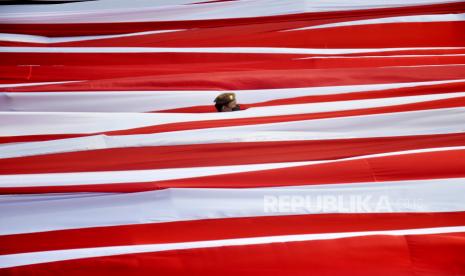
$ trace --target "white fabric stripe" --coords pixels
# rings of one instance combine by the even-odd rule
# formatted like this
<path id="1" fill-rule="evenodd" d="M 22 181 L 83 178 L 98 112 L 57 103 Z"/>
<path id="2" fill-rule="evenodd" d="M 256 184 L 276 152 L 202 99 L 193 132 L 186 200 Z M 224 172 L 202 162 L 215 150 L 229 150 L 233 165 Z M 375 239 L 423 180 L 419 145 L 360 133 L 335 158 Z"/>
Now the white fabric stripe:
<path id="1" fill-rule="evenodd" d="M 222 91 L 107 91 L 103 92 L 93 91 L 82 92 L 78 91 L 70 92 L 36 92 L 32 93 L 14 92 L 0 92 L 0 111 L 30 111 L 87 112 L 145 112 L 187 107 L 201 105 L 212 105 L 212 100 Z M 414 87 L 452 83 L 465 82 L 465 79 L 455 80 L 397 83 L 338 86 L 295 88 L 248 90 L 232 90 L 236 95 L 240 103 L 246 104 L 263 102 L 273 100 L 306 96 L 325 95 L 331 95 L 345 93 L 373 91 L 379 91 L 387 89 Z M 182 96 L 182 101 L 176 100 Z"/>
<path id="2" fill-rule="evenodd" d="M 132 193 L 127 193 L 38 201 L 37 200 L 3 203 L 0 215 L 0 235 L 95 227 L 104 226 L 155 223 L 208 219 L 273 216 L 305 214 L 338 213 L 381 213 L 404 212 L 444 212 L 465 211 L 465 202 L 462 197 L 465 192 L 465 178 L 357 183 L 322 185 L 310 185 L 306 187 L 292 187 L 276 189 L 265 188 L 257 189 L 203 189 L 199 188 L 183 189 L 171 189 Z M 294 205 L 289 205 L 290 196 L 308 200 L 311 205 L 306 205 L 298 202 Z M 340 202 L 336 204 L 325 200 L 334 197 Z M 278 206 L 272 199 L 278 199 Z"/>
<path id="3" fill-rule="evenodd" d="M 176 1 L 172 3 L 153 1 L 143 0 L 127 2 L 119 0 L 116 4 L 111 1 L 96 1 L 101 3 L 96 4 L 86 3 L 71 3 L 57 7 L 19 7 L 15 6 L 2 8 L 0 16 L 0 23 L 83 23 L 106 22 L 130 22 L 198 20 L 271 16 L 312 12 L 319 12 L 353 10 L 398 7 L 444 3 L 460 2 L 460 0 L 445 1 L 431 0 L 392 0 L 388 2 L 381 0 L 374 0 L 362 3 L 358 1 L 295 0 L 291 1 L 273 0 L 230 1 L 211 3 L 204 3 L 200 5 L 181 5 L 187 3 L 194 3 L 194 1 Z"/>
<path id="4" fill-rule="evenodd" d="M 18 83 L 4 84 L 0 84 L 0 88 L 18 87 L 33 86 L 47 85 L 56 84 L 61 84 L 79 82 L 83 82 L 81 81 L 61 81 L 59 82 L 47 82 L 29 83 Z M 2 107 L 0 104 L 0 111 Z M 1 95 L 1 91 L 0 93 Z"/>
<path id="5" fill-rule="evenodd" d="M 12 13 L 39 12 L 37 13 L 46 12 L 57 12 L 66 11 L 71 9 L 75 9 L 81 11 L 90 11 L 96 9 L 105 9 L 123 7 L 129 8 L 130 7 L 138 7 L 142 8 L 150 6 L 159 7 L 175 5 L 180 5 L 196 3 L 201 1 L 195 0 L 155 0 L 157 1 L 149 0 L 136 0 L 128 4 L 126 0 L 101 0 L 97 1 L 89 0 L 84 1 L 89 1 L 88 3 L 82 2 L 69 3 L 65 4 L 63 3 L 57 6 L 53 5 L 45 7 L 41 5 L 12 6 L 6 6 L 3 11 L 5 12 Z"/>
<path id="6" fill-rule="evenodd" d="M 36 194 L 10 194 L 0 195 L 0 205 L 12 203 L 25 203 L 37 201 L 42 201 L 44 202 L 52 200 L 61 199 L 70 199 L 75 198 L 92 197 L 96 197 L 104 195 L 116 194 L 114 193 L 109 193 L 87 192 L 79 192 L 77 193 L 54 193 L 46 194 L 48 193 Z"/>
<path id="7" fill-rule="evenodd" d="M 109 184 L 139 182 L 146 182 L 192 178 L 206 176 L 219 175 L 244 172 L 260 171 L 283 168 L 287 168 L 327 163 L 332 163 L 369 158 L 374 158 L 422 153 L 458 150 L 465 150 L 465 146 L 459 146 L 455 147 L 447 147 L 429 148 L 372 154 L 331 160 L 314 161 L 271 163 L 222 166 L 197 167 L 187 168 L 154 169 L 150 170 L 128 170 L 108 171 L 86 172 L 52 173 L 24 174 L 16 174 L 0 175 L 0 188 L 15 187 L 32 187 L 82 185 Z"/>
<path id="8" fill-rule="evenodd" d="M 112 136 L 98 135 L 87 137 L 64 139 L 39 142 L 33 142 L 17 143 L 0 145 L 0 158 L 4 158 L 77 151 L 110 148 L 176 145 L 245 142 L 279 141 L 337 139 L 348 138 L 359 138 L 405 136 L 436 134 L 460 133 L 465 132 L 465 108 L 447 108 L 442 109 L 380 114 L 287 122 L 228 127 L 223 127 L 149 134 Z M 57 116 L 56 119 L 65 118 L 65 122 L 70 124 L 74 121 L 64 116 Z M 30 117 L 24 118 L 34 125 L 35 121 Z M 48 121 L 50 127 L 54 127 L 52 121 Z M 119 120 L 116 116 L 113 120 Z M 38 120 L 38 124 L 43 120 Z"/>
<path id="9" fill-rule="evenodd" d="M 0 188 L 13 187 L 31 187 L 54 186 L 84 185 L 126 183 L 133 182 L 147 182 L 206 176 L 245 172 L 259 171 L 272 169 L 292 167 L 312 164 L 313 162 L 309 161 L 307 162 L 294 162 L 272 163 L 245 165 L 219 166 L 185 168 L 163 169 L 141 170 L 122 170 L 95 172 L 57 173 L 24 174 L 10 175 L 0 175 Z"/>
<path id="10" fill-rule="evenodd" d="M 362 20 L 357 20 L 342 22 L 305 27 L 286 30 L 280 32 L 295 31 L 308 30 L 315 29 L 328 28 L 350 26 L 366 25 L 375 24 L 401 23 L 437 22 L 444 22 L 465 21 L 465 13 L 459 13 L 457 14 L 443 14 L 421 15 L 406 16 L 388 17 L 381 18 Z"/>
<path id="11" fill-rule="evenodd" d="M 0 47 L 0 52 L 9 53 L 242 53 L 265 54 L 340 54 L 363 53 L 369 53 L 414 50 L 458 50 L 465 49 L 465 47 L 415 47 L 393 48 L 363 48 L 351 49 L 347 48 L 343 49 L 330 48 L 296 48 L 274 47 Z"/>
<path id="12" fill-rule="evenodd" d="M 0 41 L 20 42 L 35 43 L 58 43 L 71 42 L 84 41 L 104 39 L 116 38 L 147 35 L 166 33 L 174 32 L 185 31 L 185 29 L 181 29 L 179 30 L 164 30 L 150 31 L 131 33 L 122 34 L 116 35 L 108 35 L 86 36 L 58 37 L 51 37 L 32 35 L 19 34 L 9 33 L 0 33 Z"/>
<path id="13" fill-rule="evenodd" d="M 239 112 L 183 113 L 148 113 L 144 114 L 124 113 L 103 113 L 39 112 L 0 112 L 0 121 L 10 122 L 0 126 L 0 135 L 7 136 L 42 134 L 80 134 L 101 132 L 167 124 L 171 123 L 190 122 L 209 120 L 218 120 L 276 116 L 315 113 L 393 106 L 414 103 L 426 102 L 435 100 L 459 98 L 465 96 L 465 92 L 458 92 L 454 93 L 432 94 L 413 96 L 340 101 L 270 106 L 248 108 Z M 2 101 L 0 96 L 0 103 L 4 102 L 6 106 L 10 99 L 5 97 Z"/>
<path id="14" fill-rule="evenodd" d="M 230 246 L 249 246 L 272 243 L 295 242 L 299 242 L 317 240 L 326 240 L 367 236 L 378 235 L 401 236 L 406 235 L 422 235 L 435 234 L 458 233 L 465 231 L 465 226 L 456 226 L 454 227 L 418 228 L 414 229 L 396 230 L 350 232 L 311 234 L 287 235 L 246 238 L 215 240 L 188 242 L 157 244 L 133 245 L 105 247 L 56 250 L 34 252 L 4 255 L 0 255 L 0 268 L 5 268 L 58 261 L 73 260 L 85 258 L 111 256 L 138 253 L 149 253 L 173 250 L 184 250 L 200 248 L 208 248 Z"/>

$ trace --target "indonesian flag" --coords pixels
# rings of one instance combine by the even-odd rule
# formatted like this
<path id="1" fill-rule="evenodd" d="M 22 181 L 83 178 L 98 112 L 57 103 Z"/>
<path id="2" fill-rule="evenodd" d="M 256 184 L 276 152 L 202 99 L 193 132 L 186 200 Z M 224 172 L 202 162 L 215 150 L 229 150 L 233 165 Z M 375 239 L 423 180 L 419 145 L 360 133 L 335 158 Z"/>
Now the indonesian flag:
<path id="1" fill-rule="evenodd" d="M 465 1 L 415 0 L 247 0 L 213 1 L 189 0 L 104 0 L 46 4 L 0 5 L 0 275 L 393 275 L 465 275 Z M 213 100 L 221 93 L 235 93 L 241 111 L 216 112 Z"/>

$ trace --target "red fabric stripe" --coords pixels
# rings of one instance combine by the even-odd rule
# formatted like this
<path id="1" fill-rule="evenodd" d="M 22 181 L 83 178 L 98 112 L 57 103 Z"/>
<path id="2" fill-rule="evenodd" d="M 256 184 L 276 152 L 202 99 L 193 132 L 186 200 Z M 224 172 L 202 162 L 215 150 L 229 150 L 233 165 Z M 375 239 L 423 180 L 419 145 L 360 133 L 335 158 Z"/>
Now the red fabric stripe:
<path id="1" fill-rule="evenodd" d="M 322 160 L 331 160 L 378 153 L 437 147 L 465 146 L 465 133 L 457 134 L 433 135 L 392 137 L 326 140 L 267 142 L 250 142 L 171 146 L 139 147 L 93 150 L 13 158 L 0 159 L 0 174 L 54 173 L 69 172 L 154 169 L 233 165 Z"/>
<path id="2" fill-rule="evenodd" d="M 240 25 L 225 27 L 204 28 L 175 32 L 152 34 L 147 35 L 58 43 L 43 44 L 8 42 L 2 42 L 6 46 L 50 46 L 85 47 L 95 46 L 99 47 L 103 46 L 112 47 L 132 47 L 136 46 L 153 47 L 279 47 L 302 48 L 359 48 L 438 47 L 465 46 L 465 38 L 458 33 L 456 29 L 465 29 L 465 22 L 461 21 L 444 22 L 419 22 L 359 25 L 285 32 L 279 32 L 291 28 L 287 22 L 270 24 Z"/>
<path id="3" fill-rule="evenodd" d="M 461 177 L 465 177 L 465 150 L 450 150 L 446 151 L 418 153 L 390 156 L 366 158 L 356 160 L 342 161 L 320 164 L 278 169 L 230 174 L 226 175 L 217 175 L 184 179 L 179 179 L 155 182 L 153 184 L 160 188 L 177 187 L 226 187 L 230 188 L 251 187 L 323 184 L 355 182 L 388 181 Z"/>
<path id="4" fill-rule="evenodd" d="M 98 80 L 92 80 L 81 82 L 39 86 L 40 91 L 80 91 L 85 90 L 89 91 L 142 90 L 234 90 L 306 87 L 390 83 L 461 79 L 465 78 L 465 65 L 446 65 L 442 66 L 414 67 L 388 67 L 366 68 L 354 68 L 349 71 L 345 68 L 321 69 L 254 70 L 250 71 L 227 71 L 156 76 L 144 76 L 125 78 L 117 78 Z M 2 89 L 2 91 L 38 91 L 37 87 L 11 87 Z M 33 54 L 39 57 L 46 58 L 41 54 Z M 10 59 L 17 55 L 10 54 Z M 32 61 L 25 64 L 36 64 Z M 103 56 L 107 54 L 95 54 Z"/>
<path id="5" fill-rule="evenodd" d="M 161 47 L 279 47 L 302 48 L 372 48 L 425 47 L 456 47 L 465 46 L 465 38 L 458 33 L 456 29 L 465 29 L 465 22 L 461 21 L 451 22 L 432 22 L 376 24 L 349 26 L 334 28 L 326 28 L 284 32 L 277 31 L 288 29 L 289 24 L 274 24 L 270 26 L 263 26 L 263 24 L 217 28 L 197 29 L 187 31 L 118 38 L 61 43 L 53 44 L 53 46 L 83 47 L 96 46 L 126 47 L 130 46 Z"/>
<path id="6" fill-rule="evenodd" d="M 257 275 L 257 272 L 267 272 L 273 275 L 338 275 L 347 273 L 353 275 L 404 275 L 408 276 L 415 275 L 423 276 L 430 275 L 465 275 L 465 260 L 462 255 L 465 250 L 465 233 L 448 234 L 392 236 L 381 235 L 367 236 L 340 239 L 277 243 L 243 246 L 234 246 L 167 251 L 163 252 L 134 254 L 73 260 L 18 267 L 2 270 L 9 275 L 36 275 L 40 274 L 93 275 L 111 274 L 116 275 L 153 275 L 154 271 L 159 275 Z"/>
<path id="7" fill-rule="evenodd" d="M 0 55 L 5 57 L 5 65 L 0 67 L 3 72 L 0 82 L 5 83 L 55 81 L 92 80 L 111 78 L 138 77 L 148 76 L 155 77 L 182 74 L 234 71 L 236 72 L 262 70 L 314 69 L 353 68 L 395 66 L 432 65 L 465 64 L 465 56 L 449 56 L 391 57 L 348 57 L 336 56 L 332 58 L 326 58 L 296 59 L 307 57 L 302 55 L 238 54 L 203 54 L 167 53 L 165 54 L 123 54 L 116 58 L 114 54 L 101 55 L 98 59 L 99 65 L 86 65 L 81 63 L 95 56 L 87 54 L 74 54 L 70 55 L 58 54 L 37 54 L 32 57 L 28 54 L 22 55 L 16 54 Z M 28 92 L 45 91 L 42 86 L 34 86 L 33 89 L 28 88 Z M 9 66 L 16 64 L 39 64 L 42 66 Z M 179 63 L 171 64 L 175 58 Z M 9 91 L 8 89 L 0 88 L 0 90 Z M 45 56 L 39 59 L 40 55 Z"/>
<path id="8" fill-rule="evenodd" d="M 465 177 L 465 150 L 449 150 L 437 152 L 429 152 L 349 160 L 287 168 L 217 175 L 161 181 L 128 183 L 81 185 L 77 182 L 75 185 L 30 187 L 6 187 L 0 188 L 0 194 L 43 193 L 76 192 L 134 192 L 170 188 L 244 188 L 290 186 L 360 182 L 394 181 L 407 180 L 453 178 Z"/>
<path id="9" fill-rule="evenodd" d="M 4 254 L 77 248 L 129 245 L 157 243 L 170 243 L 222 239 L 283 235 L 324 233 L 411 229 L 418 228 L 461 226 L 465 220 L 465 212 L 451 212 L 449 213 L 390 213 L 368 214 L 322 214 L 236 218 L 199 220 L 175 222 L 87 228 L 0 236 L 0 254 Z M 186 235 L 185 229 L 189 229 L 190 234 Z"/>

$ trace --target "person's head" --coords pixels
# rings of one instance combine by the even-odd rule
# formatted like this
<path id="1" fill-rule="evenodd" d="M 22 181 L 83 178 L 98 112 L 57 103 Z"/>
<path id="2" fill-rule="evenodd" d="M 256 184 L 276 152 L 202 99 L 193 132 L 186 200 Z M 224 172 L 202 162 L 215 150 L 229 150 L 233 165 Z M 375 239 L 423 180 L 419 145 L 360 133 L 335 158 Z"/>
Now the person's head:
<path id="1" fill-rule="evenodd" d="M 240 106 L 237 104 L 235 94 L 233 93 L 223 93 L 216 97 L 214 101 L 215 102 L 215 106 L 218 112 L 224 112 L 235 111 L 240 110 Z"/>

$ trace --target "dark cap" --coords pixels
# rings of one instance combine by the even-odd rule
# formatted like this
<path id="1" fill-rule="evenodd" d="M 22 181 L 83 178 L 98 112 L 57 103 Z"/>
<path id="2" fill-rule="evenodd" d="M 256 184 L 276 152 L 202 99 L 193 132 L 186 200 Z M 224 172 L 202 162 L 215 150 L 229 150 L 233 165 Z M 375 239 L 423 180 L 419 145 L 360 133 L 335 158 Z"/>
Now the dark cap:
<path id="1" fill-rule="evenodd" d="M 230 102 L 236 100 L 235 93 L 224 93 L 217 96 L 214 101 L 217 104 L 224 105 L 229 103 Z"/>

